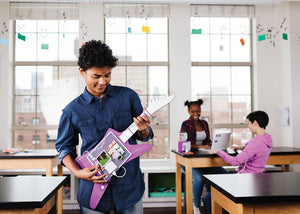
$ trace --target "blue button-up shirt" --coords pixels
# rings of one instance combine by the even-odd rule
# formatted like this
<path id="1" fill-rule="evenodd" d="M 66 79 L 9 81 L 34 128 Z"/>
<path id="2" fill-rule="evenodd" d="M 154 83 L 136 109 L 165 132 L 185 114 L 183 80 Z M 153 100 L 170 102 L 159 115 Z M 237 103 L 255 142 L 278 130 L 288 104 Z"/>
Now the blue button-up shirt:
<path id="1" fill-rule="evenodd" d="M 92 95 L 85 89 L 83 93 L 75 99 L 64 108 L 60 120 L 56 148 L 59 153 L 59 159 L 61 163 L 64 157 L 69 154 L 75 159 L 77 155 L 76 147 L 79 142 L 79 133 L 82 139 L 81 154 L 93 148 L 104 136 L 108 128 L 112 128 L 117 131 L 122 132 L 133 122 L 133 117 L 139 116 L 143 110 L 140 99 L 136 92 L 126 87 L 108 85 L 102 100 Z M 137 158 L 123 165 L 126 169 L 126 174 L 124 177 L 120 178 L 113 176 L 107 188 L 96 209 L 102 212 L 108 212 L 114 205 L 117 211 L 121 211 L 130 207 L 136 203 L 141 199 L 144 192 L 145 186 L 140 168 L 139 158 Z M 77 198 L 80 205 L 89 208 L 89 202 L 93 187 L 93 183 L 82 179 L 80 181 Z M 152 130 L 149 126 L 150 133 L 147 139 L 140 139 L 137 134 L 133 135 L 129 140 L 129 144 L 137 144 L 136 139 L 143 141 L 147 141 L 154 136 Z M 116 173 L 118 174 L 125 173 L 122 168 L 119 170 L 124 172 Z"/>

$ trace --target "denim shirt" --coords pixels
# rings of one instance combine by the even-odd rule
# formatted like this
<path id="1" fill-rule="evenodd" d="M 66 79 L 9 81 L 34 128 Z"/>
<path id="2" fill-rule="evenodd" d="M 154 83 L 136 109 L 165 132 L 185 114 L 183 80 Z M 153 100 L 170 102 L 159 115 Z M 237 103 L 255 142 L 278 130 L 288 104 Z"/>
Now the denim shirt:
<path id="1" fill-rule="evenodd" d="M 124 131 L 133 121 L 133 117 L 139 116 L 143 110 L 140 99 L 136 92 L 126 87 L 108 85 L 108 86 L 102 99 L 93 96 L 85 89 L 83 93 L 75 99 L 64 108 L 60 120 L 56 148 L 59 153 L 59 159 L 61 163 L 63 158 L 69 154 L 75 159 L 77 155 L 76 147 L 79 143 L 79 133 L 82 139 L 81 154 L 93 148 L 104 136 L 108 128 L 112 128 L 119 132 Z M 145 188 L 145 186 L 140 168 L 139 158 L 137 158 L 123 165 L 126 170 L 126 176 L 119 178 L 113 176 L 107 188 L 96 209 L 102 212 L 108 212 L 114 205 L 118 212 L 130 207 L 136 203 L 142 198 Z M 85 207 L 90 208 L 89 203 L 93 187 L 93 183 L 81 178 L 79 185 L 77 199 L 80 205 Z M 152 130 L 149 126 L 150 134 L 146 139 L 139 139 L 137 132 L 129 140 L 129 144 L 137 144 L 136 139 L 143 141 L 147 141 L 154 136 Z M 125 173 L 123 167 L 116 173 L 121 175 Z"/>

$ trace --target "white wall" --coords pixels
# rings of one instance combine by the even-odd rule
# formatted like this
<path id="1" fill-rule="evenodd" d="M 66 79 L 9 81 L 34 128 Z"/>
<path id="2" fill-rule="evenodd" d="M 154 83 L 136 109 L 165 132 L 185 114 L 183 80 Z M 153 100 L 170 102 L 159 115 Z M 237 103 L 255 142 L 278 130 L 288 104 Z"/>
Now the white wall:
<path id="1" fill-rule="evenodd" d="M 260 24 L 264 28 L 273 27 L 273 31 L 279 31 L 275 40 L 275 47 L 267 41 L 258 42 L 256 37 L 253 39 L 256 39 L 257 52 L 255 77 L 257 86 L 256 101 L 257 99 L 256 108 L 266 110 L 270 116 L 270 124 L 267 130 L 272 134 L 275 146 L 300 146 L 299 137 L 299 133 L 296 137 L 296 128 L 299 124 L 300 116 L 297 109 L 299 106 L 299 102 L 296 93 L 299 88 L 296 77 L 299 76 L 299 54 L 300 40 L 292 31 L 300 33 L 298 25 L 295 23 L 300 19 L 299 12 L 300 3 L 283 3 L 279 5 L 256 6 L 256 25 Z M 291 112 L 290 125 L 288 126 L 282 126 L 280 122 L 280 109 L 283 107 L 289 107 Z M 283 28 L 287 27 L 288 40 L 283 40 L 282 37 Z M 280 26 L 284 19 L 286 17 L 286 22 L 281 30 Z"/>
<path id="2" fill-rule="evenodd" d="M 11 86 L 12 74 L 10 67 L 9 59 L 9 55 L 10 45 L 13 43 L 9 39 L 9 31 L 2 34 L 2 30 L 4 30 L 3 24 L 4 22 L 9 29 L 9 2 L 0 2 L 0 11 L 1 31 L 0 38 L 5 37 L 9 42 L 9 44 L 5 45 L 0 44 L 0 149 L 6 148 L 10 146 L 11 140 L 11 116 L 12 90 Z"/>

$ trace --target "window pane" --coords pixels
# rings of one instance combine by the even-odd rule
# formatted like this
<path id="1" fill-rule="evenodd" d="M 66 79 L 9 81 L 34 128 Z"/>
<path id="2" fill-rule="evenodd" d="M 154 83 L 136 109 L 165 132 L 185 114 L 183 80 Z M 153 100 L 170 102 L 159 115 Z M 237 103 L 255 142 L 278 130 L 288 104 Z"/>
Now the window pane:
<path id="1" fill-rule="evenodd" d="M 58 36 L 57 34 L 41 33 L 38 36 L 38 49 L 37 47 L 38 53 L 38 61 L 57 61 L 58 59 Z"/>
<path id="2" fill-rule="evenodd" d="M 136 34 L 144 34 L 146 33 L 142 32 L 142 26 L 147 26 L 149 27 L 148 23 L 147 25 L 147 20 L 144 18 L 132 18 L 127 21 L 129 21 L 128 23 L 128 27 L 132 28 L 131 29 L 131 33 Z M 151 27 L 150 29 L 150 34 L 151 32 Z"/>
<path id="3" fill-rule="evenodd" d="M 230 22 L 231 22 L 230 26 L 230 30 L 232 34 L 250 34 L 250 19 L 248 18 L 231 18 Z"/>
<path id="4" fill-rule="evenodd" d="M 79 21 L 77 20 L 60 20 L 59 23 L 59 32 L 68 33 L 74 33 L 78 34 L 79 30 Z"/>
<path id="5" fill-rule="evenodd" d="M 248 35 L 232 35 L 231 38 L 231 61 L 240 62 L 248 62 L 251 60 L 251 56 L 250 47 L 251 47 L 250 40 L 250 36 Z"/>
<path id="6" fill-rule="evenodd" d="M 211 105 L 212 105 L 211 109 L 212 113 L 212 123 L 231 123 L 231 97 L 229 96 L 212 96 Z"/>
<path id="7" fill-rule="evenodd" d="M 105 28 L 106 33 L 125 33 L 127 29 L 126 28 L 126 19 L 122 18 L 107 18 L 105 19 L 106 23 L 106 30 Z"/>
<path id="8" fill-rule="evenodd" d="M 144 67 L 140 66 L 136 66 L 132 67 L 127 67 L 127 85 L 128 87 L 133 89 L 134 90 L 139 94 L 147 94 L 147 69 L 144 65 Z"/>
<path id="9" fill-rule="evenodd" d="M 210 18 L 210 24 L 211 34 L 217 34 L 222 35 L 229 34 L 230 27 L 230 18 L 227 18 L 222 17 L 218 18 Z"/>
<path id="10" fill-rule="evenodd" d="M 128 44 L 127 45 L 127 61 L 146 61 L 146 35 L 142 34 L 128 34 L 127 39 Z"/>
<path id="11" fill-rule="evenodd" d="M 238 145 L 247 143 L 252 137 L 252 133 L 251 133 L 250 129 L 246 128 L 241 128 L 237 129 L 233 129 L 232 135 L 231 135 L 233 139 L 233 144 L 237 144 Z"/>
<path id="12" fill-rule="evenodd" d="M 40 81 L 38 81 L 38 86 L 39 100 L 41 107 L 41 112 L 45 120 L 45 125 L 57 125 L 61 114 L 61 110 L 73 99 L 78 95 L 78 90 L 77 86 L 78 78 L 77 67 L 62 67 L 58 69 L 57 67 L 45 66 L 38 67 L 38 72 L 40 75 Z"/>
<path id="13" fill-rule="evenodd" d="M 208 35 L 202 35 L 192 34 L 191 37 L 191 60 L 194 61 L 199 61 L 201 62 L 210 60 L 211 51 L 210 46 L 210 36 Z"/>
<path id="14" fill-rule="evenodd" d="M 77 53 L 79 48 L 78 39 L 78 34 L 63 33 L 65 34 L 60 33 L 59 36 L 59 60 L 62 61 L 76 61 L 77 59 L 76 53 Z"/>
<path id="15" fill-rule="evenodd" d="M 36 33 L 16 33 L 15 42 L 15 60 L 18 61 L 36 61 L 37 59 L 37 47 L 38 43 L 37 42 L 37 38 Z"/>
<path id="16" fill-rule="evenodd" d="M 36 67 L 34 66 L 16 66 L 15 69 L 15 94 L 18 95 L 32 95 L 36 94 L 36 88 L 37 90 L 36 81 Z"/>
<path id="17" fill-rule="evenodd" d="M 29 32 L 33 33 L 37 31 L 37 21 L 35 20 L 16 20 L 16 30 L 17 34 L 19 31 L 20 33 Z"/>
<path id="18" fill-rule="evenodd" d="M 126 86 L 126 78 L 125 67 L 121 66 L 115 66 L 117 67 L 113 68 L 111 78 L 111 84 L 114 85 L 122 86 Z"/>
<path id="19" fill-rule="evenodd" d="M 16 113 L 15 117 L 16 121 L 15 119 L 16 124 L 19 124 L 20 120 L 21 121 L 20 125 L 32 125 L 32 118 L 35 117 L 36 107 L 37 102 L 36 101 L 36 96 L 15 96 L 15 113 Z M 20 119 L 19 118 L 19 117 L 23 118 L 22 120 Z"/>
<path id="20" fill-rule="evenodd" d="M 237 67 L 231 67 L 232 73 L 232 94 L 236 94 L 235 95 L 239 94 L 250 95 L 251 93 L 251 78 L 250 67 L 247 66 L 243 67 L 239 66 Z"/>
<path id="21" fill-rule="evenodd" d="M 165 66 L 149 66 L 149 92 L 147 92 L 151 95 L 167 95 L 168 93 L 168 68 Z"/>
<path id="22" fill-rule="evenodd" d="M 38 27 L 38 32 L 53 33 L 57 33 L 58 31 L 58 21 L 48 20 L 39 20 L 37 21 Z"/>
<path id="23" fill-rule="evenodd" d="M 147 22 L 150 27 L 150 33 L 162 33 L 167 34 L 168 30 L 168 26 L 167 19 L 165 18 L 149 18 L 148 17 Z"/>
<path id="24" fill-rule="evenodd" d="M 240 123 L 245 121 L 246 117 L 247 114 L 251 112 L 251 96 L 232 96 L 232 109 L 233 123 Z"/>
<path id="25" fill-rule="evenodd" d="M 211 61 L 220 62 L 225 62 L 230 61 L 230 39 L 229 35 L 211 35 L 211 42 L 210 40 L 211 48 Z"/>
<path id="26" fill-rule="evenodd" d="M 201 107 L 201 119 L 202 119 L 206 120 L 210 125 L 211 121 L 211 113 L 212 115 L 211 106 L 211 100 L 210 96 L 200 96 L 198 97 L 197 97 L 193 100 L 202 99 L 203 101 L 203 103 Z"/>
<path id="27" fill-rule="evenodd" d="M 148 61 L 168 61 L 168 41 L 167 34 L 161 35 L 150 35 L 152 34 L 148 35 Z"/>
<path id="28" fill-rule="evenodd" d="M 212 90 L 212 94 L 230 94 L 231 92 L 230 72 L 230 67 L 220 67 L 214 66 L 216 67 L 211 67 L 211 80 Z"/>
<path id="29" fill-rule="evenodd" d="M 201 33 L 204 34 L 209 34 L 210 30 L 210 25 L 209 21 L 210 22 L 209 18 L 205 17 L 191 17 L 191 30 L 194 29 L 201 29 Z"/>
<path id="30" fill-rule="evenodd" d="M 56 137 L 54 133 L 57 132 L 56 130 L 15 130 L 14 133 L 15 140 L 13 141 L 15 142 L 14 147 L 24 148 L 29 149 L 55 149 L 55 145 L 56 139 L 57 133 L 56 133 Z M 55 139 L 51 139 L 54 137 Z"/>
<path id="31" fill-rule="evenodd" d="M 118 56 L 119 61 L 126 61 L 126 39 L 125 34 L 106 34 L 106 44 L 110 47 L 113 52 L 113 53 L 117 58 Z M 131 59 L 130 60 L 131 62 Z"/>
<path id="32" fill-rule="evenodd" d="M 210 83 L 210 67 L 200 66 L 193 66 L 191 69 L 191 77 L 192 95 L 194 100 L 198 95 L 205 94 L 210 94 L 211 90 L 209 89 L 211 88 Z"/>

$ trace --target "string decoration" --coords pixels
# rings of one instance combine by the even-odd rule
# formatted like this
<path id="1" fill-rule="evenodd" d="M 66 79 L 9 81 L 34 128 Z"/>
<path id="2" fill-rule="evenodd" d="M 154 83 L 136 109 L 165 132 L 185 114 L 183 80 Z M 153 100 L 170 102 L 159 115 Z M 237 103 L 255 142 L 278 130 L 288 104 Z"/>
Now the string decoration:
<path id="1" fill-rule="evenodd" d="M 83 40 L 85 40 L 87 38 L 88 32 L 88 27 L 83 23 L 81 23 L 80 28 L 82 33 L 81 38 Z"/>
<path id="2" fill-rule="evenodd" d="M 293 32 L 289 31 L 289 30 L 287 26 L 287 17 L 284 17 L 280 24 L 277 28 L 273 26 L 270 26 L 265 28 L 260 24 L 259 23 L 256 27 L 256 32 L 258 35 L 258 41 L 260 42 L 265 40 L 274 47 L 276 46 L 276 42 L 278 39 L 287 40 L 288 40 L 289 36 L 289 35 L 293 35 L 297 36 L 299 41 L 300 41 L 300 37 L 298 33 Z"/>

